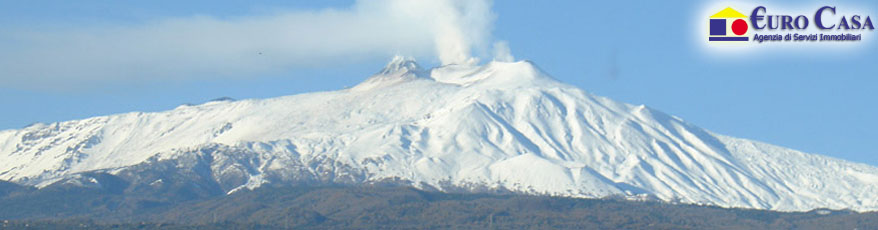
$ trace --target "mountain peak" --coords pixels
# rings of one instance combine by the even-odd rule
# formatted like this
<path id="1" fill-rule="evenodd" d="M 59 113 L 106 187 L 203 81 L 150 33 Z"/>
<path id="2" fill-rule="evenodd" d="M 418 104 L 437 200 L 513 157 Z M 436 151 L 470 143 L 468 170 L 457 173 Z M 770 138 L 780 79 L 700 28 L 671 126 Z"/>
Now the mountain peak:
<path id="1" fill-rule="evenodd" d="M 355 90 L 363 90 L 375 88 L 384 85 L 393 84 L 414 79 L 425 75 L 426 71 L 418 65 L 414 58 L 397 55 L 380 71 L 368 79 L 353 88 Z"/>
<path id="2" fill-rule="evenodd" d="M 495 86 L 504 85 L 511 85 L 534 84 L 545 82 L 556 82 L 532 62 L 528 61 L 507 62 L 493 61 L 481 66 L 469 65 L 448 65 L 433 69 L 430 74 L 431 78 L 438 82 L 453 84 L 464 86 L 478 85 L 491 85 Z"/>
<path id="3" fill-rule="evenodd" d="M 437 82 L 467 87 L 477 85 L 486 86 L 490 88 L 529 85 L 558 82 L 544 72 L 532 62 L 526 60 L 514 62 L 492 61 L 483 65 L 471 64 L 452 64 L 439 66 L 426 71 L 418 65 L 414 58 L 402 56 L 395 56 L 383 69 L 365 81 L 354 87 L 355 90 L 364 90 L 411 80 L 418 78 L 428 79 Z"/>
<path id="4" fill-rule="evenodd" d="M 424 70 L 417 64 L 415 59 L 411 57 L 405 56 L 396 55 L 377 75 L 391 75 L 396 73 L 405 72 L 420 72 Z"/>

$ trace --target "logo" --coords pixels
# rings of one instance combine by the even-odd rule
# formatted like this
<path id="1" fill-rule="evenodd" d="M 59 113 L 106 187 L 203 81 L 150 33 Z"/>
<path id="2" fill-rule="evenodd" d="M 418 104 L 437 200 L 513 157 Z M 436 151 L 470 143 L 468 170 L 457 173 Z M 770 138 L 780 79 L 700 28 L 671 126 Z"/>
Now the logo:
<path id="1" fill-rule="evenodd" d="M 865 36 L 869 36 L 874 29 L 870 15 L 861 14 L 863 9 L 855 8 L 845 11 L 842 7 L 832 6 L 815 7 L 816 11 L 806 12 L 798 12 L 794 14 L 775 14 L 765 6 L 756 6 L 749 10 L 750 16 L 741 13 L 731 7 L 727 7 L 709 17 L 708 41 L 712 43 L 740 43 L 750 41 L 760 43 L 788 43 L 858 42 L 863 40 Z"/>
<path id="2" fill-rule="evenodd" d="M 709 41 L 749 41 L 747 34 L 749 26 L 746 20 L 747 16 L 729 7 L 709 17 L 709 33 L 710 31 Z"/>

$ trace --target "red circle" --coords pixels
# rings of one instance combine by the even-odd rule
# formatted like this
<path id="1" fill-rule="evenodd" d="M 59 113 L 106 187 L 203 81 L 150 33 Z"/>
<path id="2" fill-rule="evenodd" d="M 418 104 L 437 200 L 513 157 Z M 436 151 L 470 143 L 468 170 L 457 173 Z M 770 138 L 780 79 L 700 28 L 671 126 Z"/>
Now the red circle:
<path id="1" fill-rule="evenodd" d="M 748 29 L 748 26 L 746 22 L 742 19 L 736 19 L 732 24 L 731 28 L 733 33 L 737 35 L 742 35 L 746 33 Z"/>

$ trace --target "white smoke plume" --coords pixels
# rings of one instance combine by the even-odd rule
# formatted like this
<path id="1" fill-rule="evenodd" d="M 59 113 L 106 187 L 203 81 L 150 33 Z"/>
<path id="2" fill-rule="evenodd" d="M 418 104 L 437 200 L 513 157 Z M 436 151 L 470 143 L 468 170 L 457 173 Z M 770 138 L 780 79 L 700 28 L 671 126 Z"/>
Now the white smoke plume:
<path id="1" fill-rule="evenodd" d="M 43 88 L 72 87 L 104 82 L 148 81 L 226 77 L 251 77 L 256 75 L 276 73 L 302 66 L 320 65 L 400 54 L 414 56 L 435 56 L 444 64 L 467 64 L 479 61 L 473 56 L 483 56 L 488 53 L 494 16 L 489 0 L 359 0 L 350 8 L 313 11 L 280 11 L 265 15 L 253 15 L 222 18 L 205 15 L 177 18 L 167 18 L 132 24 L 68 25 L 33 27 L 24 25 L 0 29 L 0 87 Z"/>
<path id="2" fill-rule="evenodd" d="M 509 47 L 508 42 L 504 41 L 498 41 L 493 44 L 494 55 L 493 53 L 495 62 L 496 61 L 505 62 L 512 62 L 515 60 L 513 56 Z"/>

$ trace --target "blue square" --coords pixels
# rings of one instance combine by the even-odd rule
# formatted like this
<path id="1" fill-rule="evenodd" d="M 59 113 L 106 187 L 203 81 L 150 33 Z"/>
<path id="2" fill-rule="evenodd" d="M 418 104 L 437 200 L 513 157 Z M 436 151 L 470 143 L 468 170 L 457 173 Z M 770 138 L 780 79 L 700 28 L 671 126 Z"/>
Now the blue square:
<path id="1" fill-rule="evenodd" d="M 726 19 L 710 19 L 710 35 L 726 35 L 727 28 L 726 25 Z"/>

